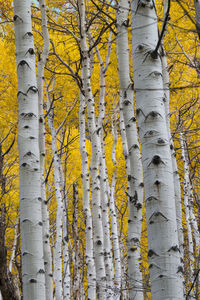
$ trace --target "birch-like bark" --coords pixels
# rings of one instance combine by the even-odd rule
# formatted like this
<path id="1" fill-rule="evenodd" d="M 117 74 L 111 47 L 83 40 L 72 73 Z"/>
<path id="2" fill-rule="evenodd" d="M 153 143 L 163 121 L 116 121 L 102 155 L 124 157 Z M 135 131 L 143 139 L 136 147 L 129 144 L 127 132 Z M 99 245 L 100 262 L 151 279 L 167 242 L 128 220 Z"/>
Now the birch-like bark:
<path id="1" fill-rule="evenodd" d="M 176 158 L 176 154 L 174 148 L 173 141 L 171 133 L 170 124 L 169 99 L 170 101 L 169 82 L 169 75 L 168 71 L 167 58 L 164 49 L 161 57 L 163 82 L 164 94 L 165 115 L 168 133 L 168 137 L 170 145 L 173 172 L 174 186 L 174 194 L 175 200 L 176 214 L 177 228 L 179 245 L 180 255 L 182 270 L 184 273 L 184 238 L 183 234 L 182 215 L 182 204 L 181 193 L 180 180 L 179 176 L 177 163 Z"/>
<path id="2" fill-rule="evenodd" d="M 75 300 L 81 299 L 80 296 L 81 296 L 80 292 L 81 288 L 80 283 L 80 274 L 81 270 L 80 265 L 80 249 L 78 233 L 78 184 L 79 183 L 75 182 L 73 184 L 73 214 L 72 227 L 73 247 L 73 289 L 73 299 L 77 299 Z"/>
<path id="3" fill-rule="evenodd" d="M 119 71 L 120 87 L 120 105 L 123 112 L 123 116 L 125 125 L 125 132 L 127 139 L 129 163 L 127 163 L 127 179 L 128 183 L 127 187 L 128 195 L 129 214 L 127 247 L 128 261 L 128 271 L 130 292 L 129 290 L 130 299 L 143 300 L 142 283 L 142 274 L 139 267 L 140 251 L 140 243 L 142 219 L 143 188 L 142 165 L 137 131 L 136 120 L 134 115 L 133 92 L 133 85 L 130 80 L 129 59 L 128 32 L 128 24 L 129 4 L 128 0 L 121 0 L 119 4 L 117 15 L 117 50 Z"/>
<path id="4" fill-rule="evenodd" d="M 62 159 L 62 155 L 61 153 L 59 160 L 60 183 L 61 190 L 62 192 L 63 206 L 64 206 L 63 211 L 63 294 L 64 300 L 72 299 L 71 298 L 71 286 L 70 265 L 70 260 L 69 253 L 68 240 L 69 242 L 68 235 L 68 206 L 66 190 L 66 188 L 65 180 L 66 174 L 66 165 L 63 171 Z M 65 160 L 65 164 L 67 163 Z"/>
<path id="5" fill-rule="evenodd" d="M 32 30 L 30 1 L 26 0 L 14 0 L 14 19 L 15 31 L 16 51 L 18 86 L 19 116 L 18 139 L 19 155 L 20 177 L 20 221 L 21 231 L 22 253 L 22 268 L 23 290 L 23 298 L 27 300 L 38 299 L 46 299 L 45 290 L 45 275 L 43 253 L 42 218 L 41 205 L 41 190 L 40 167 L 40 160 L 38 135 L 39 131 L 38 126 L 39 122 L 38 117 L 38 92 L 36 80 L 35 57 L 33 37 Z"/>
<path id="6" fill-rule="evenodd" d="M 19 216 L 19 215 L 18 211 L 17 213 L 17 215 L 16 222 L 14 232 L 14 239 L 12 252 L 11 257 L 9 263 L 9 267 L 8 269 L 11 274 L 12 272 L 13 263 L 15 256 L 17 243 L 18 233 Z"/>
<path id="7" fill-rule="evenodd" d="M 97 292 L 99 299 L 106 299 L 106 279 L 104 259 L 103 250 L 103 239 L 102 216 L 100 198 L 100 189 L 99 166 L 99 160 L 100 144 L 99 131 L 96 125 L 94 106 L 94 99 L 91 88 L 90 77 L 89 51 L 87 43 L 86 31 L 85 6 L 85 2 L 82 0 L 78 0 L 79 13 L 80 17 L 80 29 L 81 39 L 80 46 L 81 50 L 83 82 L 83 89 L 87 105 L 87 117 L 88 127 L 90 135 L 92 147 L 92 155 L 90 168 L 91 174 L 91 181 L 92 203 L 93 226 L 94 230 L 94 248 L 96 269 L 97 281 Z"/>
<path id="8" fill-rule="evenodd" d="M 190 175 L 188 159 L 185 136 L 183 132 L 180 132 L 180 139 L 181 151 L 184 169 L 184 187 L 183 185 L 184 199 L 185 213 L 187 229 L 188 240 L 189 262 L 189 268 L 190 272 L 189 277 L 191 282 L 193 282 L 194 278 L 195 260 L 195 255 L 196 253 L 198 257 L 199 245 L 199 235 L 197 221 L 194 213 L 193 196 L 193 191 L 192 186 L 190 180 Z M 194 297 L 194 291 L 189 294 Z"/>
<path id="9" fill-rule="evenodd" d="M 54 270 L 55 292 L 56 300 L 62 300 L 63 298 L 62 272 L 62 230 L 63 222 L 62 224 L 63 214 L 63 201 L 61 193 L 61 181 L 59 169 L 59 160 L 57 146 L 57 137 L 53 122 L 53 114 L 51 110 L 50 109 L 50 105 L 49 92 L 47 87 L 47 111 L 49 112 L 48 117 L 48 122 L 52 137 L 52 148 L 54 163 L 54 175 L 53 173 L 54 180 L 56 199 L 57 203 L 56 222 L 56 234 L 55 251 L 54 266 Z"/>
<path id="10" fill-rule="evenodd" d="M 103 234 L 104 244 L 103 242 L 104 248 L 104 257 L 106 274 L 107 288 L 107 299 L 113 299 L 114 294 L 113 289 L 114 291 L 114 284 L 113 286 L 114 278 L 114 270 L 113 261 L 112 248 L 110 232 L 109 208 L 108 189 L 107 190 L 108 179 L 106 170 L 105 151 L 105 147 L 103 138 L 103 134 L 101 134 L 101 148 L 100 169 L 100 180 L 101 196 L 102 214 Z"/>
<path id="11" fill-rule="evenodd" d="M 45 153 L 45 124 L 43 110 L 43 83 L 44 69 L 48 56 L 49 52 L 50 42 L 47 24 L 46 7 L 44 0 L 39 0 L 40 7 L 41 13 L 41 18 L 42 32 L 44 44 L 43 50 L 40 59 L 38 63 L 37 78 L 38 95 L 39 111 L 39 136 L 40 158 L 40 165 L 41 187 L 42 209 L 43 235 L 44 262 L 45 270 L 45 279 L 46 295 L 48 295 L 48 300 L 53 300 L 53 286 L 52 263 L 52 258 L 50 242 L 49 214 L 48 209 L 46 198 L 46 191 L 44 175 Z"/>
<path id="12" fill-rule="evenodd" d="M 88 299 L 95 299 L 96 295 L 96 272 L 94 260 L 93 234 L 93 228 L 91 211 L 90 206 L 90 198 L 89 191 L 90 193 L 89 183 L 88 156 L 85 143 L 85 97 L 80 93 L 79 121 L 79 142 L 81 155 L 82 165 L 82 175 L 83 197 L 83 208 L 85 217 L 86 247 L 86 261 L 87 269 L 88 291 Z"/>
<path id="13" fill-rule="evenodd" d="M 182 211 L 181 194 L 180 181 L 177 164 L 176 158 L 176 154 L 174 148 L 173 141 L 171 133 L 170 124 L 170 114 L 169 107 L 170 95 L 169 84 L 170 86 L 169 80 L 169 76 L 167 58 L 166 53 L 164 49 L 164 45 L 162 45 L 161 48 L 161 53 L 162 73 L 163 81 L 164 97 L 165 113 L 166 117 L 166 121 L 168 133 L 168 138 L 170 143 L 170 147 L 172 160 L 173 173 L 174 181 L 174 192 L 175 200 L 176 212 L 177 228 L 178 232 L 179 248 L 181 256 L 181 261 L 183 266 L 184 252 L 184 246 L 183 248 L 184 240 L 183 234 L 182 217 Z M 166 14 L 168 13 L 168 9 L 170 4 L 170 1 L 166 0 L 164 1 L 163 16 L 163 21 L 167 18 Z M 163 40 L 167 30 L 167 26 L 165 27 L 165 31 L 163 34 Z M 163 29 L 162 27 L 161 32 Z"/>
<path id="14" fill-rule="evenodd" d="M 95 47 L 96 52 L 100 65 L 100 83 L 99 104 L 98 127 L 100 138 L 101 147 L 99 155 L 100 155 L 100 191 L 101 199 L 102 215 L 103 237 L 104 257 L 106 276 L 106 285 L 107 293 L 106 298 L 112 300 L 114 296 L 114 284 L 113 286 L 114 278 L 114 271 L 113 260 L 111 239 L 110 232 L 109 205 L 108 198 L 108 190 L 107 188 L 108 178 L 106 170 L 105 151 L 104 137 L 103 130 L 103 123 L 105 115 L 105 79 L 106 73 L 109 63 L 111 51 L 111 45 L 112 33 L 110 32 L 108 43 L 108 48 L 105 65 L 100 54 L 98 47 Z"/>
<path id="15" fill-rule="evenodd" d="M 113 138 L 112 153 L 112 160 L 114 169 L 112 177 L 112 181 L 110 191 L 110 219 L 111 217 L 112 239 L 113 248 L 114 264 L 115 269 L 114 278 L 114 283 L 115 287 L 114 292 L 115 296 L 113 298 L 117 300 L 120 299 L 121 291 L 121 260 L 120 249 L 119 238 L 118 229 L 117 214 L 115 204 L 116 206 L 115 199 L 115 194 L 117 165 L 116 156 L 115 158 L 117 142 L 118 135 L 117 137 L 116 119 L 116 115 L 113 117 L 115 117 L 114 124 L 112 124 L 112 134 Z"/>
<path id="16" fill-rule="evenodd" d="M 142 149 L 142 158 L 143 164 L 147 222 L 149 253 L 148 251 L 151 285 L 152 299 L 156 300 L 163 299 L 183 299 L 183 280 L 176 220 L 176 212 L 173 185 L 174 187 L 172 163 L 165 114 L 162 69 L 161 61 L 159 57 L 151 54 L 156 48 L 158 41 L 157 19 L 155 5 L 155 1 L 137 1 L 131 1 L 132 42 L 133 60 L 133 64 L 135 83 L 135 89 L 138 123 Z"/>

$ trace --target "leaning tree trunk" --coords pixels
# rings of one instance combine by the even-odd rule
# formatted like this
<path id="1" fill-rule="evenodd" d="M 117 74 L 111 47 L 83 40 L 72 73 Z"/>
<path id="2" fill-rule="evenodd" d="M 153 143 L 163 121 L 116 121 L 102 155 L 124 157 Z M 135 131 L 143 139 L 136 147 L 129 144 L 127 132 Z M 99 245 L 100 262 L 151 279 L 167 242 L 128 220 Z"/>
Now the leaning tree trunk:
<path id="1" fill-rule="evenodd" d="M 21 231 L 22 253 L 22 267 L 23 289 L 23 298 L 27 300 L 31 299 L 46 299 L 45 292 L 45 277 L 43 253 L 42 223 L 41 202 L 40 160 L 38 134 L 38 91 L 36 81 L 35 58 L 34 46 L 32 30 L 31 15 L 30 1 L 14 0 L 14 17 L 15 31 L 18 84 L 19 118 L 18 140 L 19 154 L 20 178 L 20 221 Z"/>
<path id="2" fill-rule="evenodd" d="M 120 109 L 122 109 L 123 113 L 125 128 L 125 133 L 127 138 L 128 152 L 128 157 L 130 164 L 129 173 L 127 174 L 128 186 L 127 184 L 129 212 L 128 233 L 127 245 L 128 263 L 128 269 L 129 289 L 130 299 L 141 300 L 143 299 L 142 283 L 142 274 L 139 267 L 140 255 L 140 243 L 142 220 L 143 187 L 142 166 L 136 122 L 136 119 L 134 115 L 133 92 L 133 85 L 130 80 L 129 63 L 128 27 L 129 4 L 128 0 L 121 0 L 119 6 L 117 16 L 117 49 L 119 70 L 120 88 Z"/>
<path id="3" fill-rule="evenodd" d="M 42 209 L 43 235 L 44 262 L 45 270 L 45 279 L 46 295 L 48 295 L 48 300 L 53 300 L 53 285 L 52 264 L 52 260 L 50 240 L 49 218 L 49 214 L 48 207 L 46 199 L 46 191 L 44 175 L 45 155 L 45 124 L 43 110 L 43 85 L 44 69 L 49 53 L 50 41 L 47 24 L 46 7 L 44 0 L 39 0 L 41 13 L 41 20 L 42 32 L 44 44 L 43 50 L 38 64 L 37 74 L 37 78 L 39 113 L 39 137 L 40 159 L 40 165 L 41 187 Z"/>
<path id="4" fill-rule="evenodd" d="M 157 19 L 155 5 L 154 1 L 138 1 L 132 1 L 131 11 L 132 13 L 132 31 L 133 63 L 135 83 L 135 89 L 138 123 L 142 149 L 142 154 L 144 177 L 148 237 L 149 251 L 148 253 L 151 284 L 152 299 L 156 300 L 165 299 L 183 299 L 183 282 L 182 269 L 180 259 L 179 244 L 177 230 L 175 201 L 174 194 L 173 170 L 165 114 L 163 86 L 161 61 L 159 55 L 155 50 L 158 43 L 158 38 Z"/>

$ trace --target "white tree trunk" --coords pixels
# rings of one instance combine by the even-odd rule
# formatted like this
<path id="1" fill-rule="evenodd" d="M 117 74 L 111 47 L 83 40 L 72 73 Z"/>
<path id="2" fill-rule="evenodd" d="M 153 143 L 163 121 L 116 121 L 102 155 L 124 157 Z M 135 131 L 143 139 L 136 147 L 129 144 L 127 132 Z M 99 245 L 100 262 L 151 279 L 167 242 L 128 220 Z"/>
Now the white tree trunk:
<path id="1" fill-rule="evenodd" d="M 32 29 L 30 1 L 26 0 L 14 0 L 14 16 L 17 63 L 18 87 L 19 115 L 18 141 L 19 153 L 20 177 L 20 221 L 21 231 L 22 253 L 22 267 L 23 289 L 23 298 L 27 300 L 38 299 L 46 299 L 45 292 L 45 277 L 43 253 L 42 224 L 41 199 L 40 161 L 38 134 L 39 133 L 38 124 L 38 92 L 36 80 L 35 57 Z"/>
<path id="2" fill-rule="evenodd" d="M 168 133 L 168 138 L 170 143 L 170 147 L 172 160 L 173 173 L 174 181 L 174 194 L 175 198 L 176 214 L 177 226 L 179 245 L 180 254 L 181 258 L 182 268 L 184 268 L 183 264 L 184 256 L 184 238 L 183 234 L 182 217 L 182 211 L 181 194 L 180 181 L 177 164 L 176 158 L 176 154 L 174 148 L 173 141 L 171 133 L 170 124 L 170 120 L 169 103 L 170 99 L 169 82 L 169 76 L 167 60 L 166 54 L 163 48 L 162 52 L 163 52 L 161 56 L 162 68 L 163 83 L 164 93 L 164 101 L 165 109 L 166 121 Z"/>
<path id="3" fill-rule="evenodd" d="M 111 185 L 109 199 L 110 197 L 110 210 L 111 226 L 111 230 L 112 234 L 111 236 L 113 247 L 114 265 L 115 269 L 114 278 L 114 287 L 115 285 L 114 292 L 115 296 L 114 299 L 120 299 L 121 291 L 121 260 L 120 247 L 118 229 L 118 225 L 115 199 L 115 194 L 117 165 L 116 158 L 115 158 L 117 142 L 118 134 L 117 135 L 116 115 L 113 117 L 115 118 L 114 123 L 112 126 L 113 145 L 112 146 L 112 160 L 114 169 L 112 177 L 112 181 Z"/>
<path id="4" fill-rule="evenodd" d="M 50 240 L 49 217 L 48 206 L 46 200 L 46 191 L 44 175 L 45 153 L 45 124 L 43 112 L 43 83 L 44 69 L 48 56 L 49 52 L 50 42 L 48 30 L 47 25 L 46 6 L 44 0 L 39 1 L 41 13 L 41 18 L 42 32 L 44 44 L 43 50 L 40 59 L 38 63 L 37 78 L 38 95 L 39 109 L 39 137 L 40 157 L 41 187 L 42 209 L 43 233 L 43 241 L 44 257 L 45 275 L 45 279 L 46 295 L 48 295 L 48 300 L 53 300 L 53 286 L 52 263 L 52 258 Z"/>
<path id="5" fill-rule="evenodd" d="M 89 191 L 90 193 L 89 182 L 88 157 L 85 142 L 85 100 L 84 96 L 80 92 L 80 97 L 79 120 L 79 141 L 82 163 L 82 174 L 83 196 L 83 207 L 85 219 L 86 227 L 85 225 L 86 239 L 86 261 L 87 269 L 88 291 L 88 299 L 95 299 L 96 295 L 96 272 L 94 260 L 93 234 L 92 215 L 91 216 L 90 202 Z"/>
<path id="6" fill-rule="evenodd" d="M 56 222 L 56 236 L 55 251 L 54 268 L 54 272 L 55 290 L 56 300 L 62 300 L 63 298 L 62 272 L 62 230 L 63 222 L 62 224 L 63 216 L 63 201 L 61 193 L 61 181 L 59 169 L 59 160 L 57 146 L 57 137 L 53 122 L 53 115 L 52 111 L 48 111 L 50 110 L 50 105 L 49 92 L 47 87 L 47 111 L 49 112 L 48 117 L 48 122 L 52 137 L 52 150 L 54 162 L 54 175 L 53 173 L 54 180 L 56 199 L 57 203 Z"/>
<path id="7" fill-rule="evenodd" d="M 143 163 L 146 204 L 147 224 L 149 249 L 148 256 L 149 256 L 152 299 L 156 300 L 165 299 L 183 299 L 183 285 L 182 268 L 180 260 L 179 243 L 178 239 L 174 193 L 174 188 L 172 163 L 167 130 L 165 114 L 163 86 L 161 61 L 159 57 L 152 57 L 151 54 L 156 48 L 158 41 L 157 19 L 154 1 L 138 1 L 132 1 L 131 7 L 133 64 L 134 72 L 138 124 L 142 148 L 142 157 Z"/>
<path id="8" fill-rule="evenodd" d="M 62 193 L 63 205 L 63 294 L 64 300 L 65 300 L 71 299 L 71 285 L 70 266 L 69 248 L 68 243 L 69 240 L 68 235 L 68 206 L 66 190 L 63 168 L 62 163 L 62 154 L 59 160 L 60 182 L 61 189 Z"/>
<path id="9" fill-rule="evenodd" d="M 193 195 L 193 191 L 190 179 L 190 173 L 188 159 L 186 144 L 185 136 L 184 133 L 180 132 L 180 141 L 182 157 L 184 169 L 184 182 L 183 186 L 184 198 L 185 214 L 187 229 L 188 240 L 189 262 L 189 273 L 190 271 L 189 278 L 191 283 L 193 283 L 194 278 L 195 274 L 195 255 L 196 253 L 198 257 L 199 247 L 199 237 L 198 226 L 196 218 L 194 212 Z M 190 297 L 195 297 L 194 294 L 193 289 L 190 294 Z"/>
<path id="10" fill-rule="evenodd" d="M 130 79 L 129 62 L 128 28 L 128 24 L 129 4 L 128 0 L 120 0 L 117 16 L 117 51 L 119 71 L 120 87 L 120 106 L 123 112 L 123 116 L 125 125 L 125 132 L 127 140 L 128 149 L 128 153 L 129 164 L 127 161 L 127 178 L 128 184 L 127 184 L 129 212 L 128 235 L 127 243 L 128 265 L 129 287 L 130 299 L 143 300 L 142 281 L 142 275 L 139 267 L 140 251 L 140 243 L 142 219 L 143 188 L 142 165 L 137 131 L 136 120 L 134 115 L 133 92 L 133 86 Z M 125 136 L 123 139 L 123 143 L 125 143 Z"/>
<path id="11" fill-rule="evenodd" d="M 103 137 L 101 134 L 101 148 L 100 169 L 100 184 L 101 196 L 102 214 L 103 234 L 104 244 L 103 242 L 104 248 L 104 257 L 106 274 L 107 288 L 107 299 L 113 299 L 114 292 L 113 291 L 114 272 L 113 263 L 112 246 L 111 242 L 110 229 L 109 210 L 108 193 L 107 185 L 108 183 L 108 179 L 106 170 L 105 151 L 105 147 Z"/>
<path id="12" fill-rule="evenodd" d="M 85 8 L 85 4 L 83 0 L 78 0 L 78 4 L 80 17 L 80 29 L 81 39 L 80 43 L 82 60 L 83 80 L 83 88 L 86 101 L 87 105 L 87 117 L 88 127 L 90 135 L 92 146 L 92 155 L 90 168 L 91 174 L 91 181 L 92 203 L 93 229 L 94 227 L 94 248 L 96 269 L 97 283 L 97 292 L 99 299 L 106 300 L 106 279 L 104 259 L 103 250 L 103 239 L 102 216 L 100 198 L 100 191 L 99 166 L 99 161 L 100 143 L 99 132 L 96 124 L 94 106 L 94 100 L 91 88 L 90 77 L 90 69 L 88 48 L 86 34 L 86 29 Z"/>

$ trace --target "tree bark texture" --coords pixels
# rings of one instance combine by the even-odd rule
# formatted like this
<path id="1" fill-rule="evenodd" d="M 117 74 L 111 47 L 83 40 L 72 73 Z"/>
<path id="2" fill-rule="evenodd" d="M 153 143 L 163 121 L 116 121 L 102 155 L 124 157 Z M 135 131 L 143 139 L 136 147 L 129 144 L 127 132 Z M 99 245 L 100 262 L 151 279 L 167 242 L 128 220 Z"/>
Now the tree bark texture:
<path id="1" fill-rule="evenodd" d="M 131 1 L 132 50 L 133 52 L 133 65 L 135 82 L 136 110 L 138 122 L 142 151 L 146 205 L 147 224 L 149 251 L 148 253 L 151 284 L 152 299 L 156 300 L 165 299 L 183 299 L 183 280 L 176 220 L 176 212 L 173 185 L 174 187 L 172 163 L 168 134 L 166 123 L 162 73 L 162 67 L 159 55 L 152 55 L 158 43 L 158 35 L 156 10 L 154 1 L 137 1 Z"/>
<path id="2" fill-rule="evenodd" d="M 20 171 L 20 221 L 21 231 L 22 253 L 22 268 L 23 290 L 23 296 L 25 300 L 34 299 L 46 299 L 45 290 L 45 275 L 43 254 L 42 229 L 41 196 L 40 161 L 39 147 L 38 108 L 38 90 L 36 81 L 35 58 L 34 46 L 32 30 L 31 15 L 30 1 L 26 0 L 14 0 L 14 20 L 15 30 L 16 52 L 18 87 L 19 116 L 18 135 L 19 161 Z"/>

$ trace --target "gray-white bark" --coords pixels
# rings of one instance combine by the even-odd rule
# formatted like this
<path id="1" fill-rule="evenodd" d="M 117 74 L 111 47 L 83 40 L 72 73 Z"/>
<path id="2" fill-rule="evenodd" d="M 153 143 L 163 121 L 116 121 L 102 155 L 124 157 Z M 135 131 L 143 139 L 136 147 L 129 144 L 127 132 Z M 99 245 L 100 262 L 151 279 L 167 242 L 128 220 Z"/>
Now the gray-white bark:
<path id="1" fill-rule="evenodd" d="M 48 88 L 47 89 L 47 111 L 49 112 L 48 117 L 48 122 L 52 137 L 52 150 L 54 162 L 54 175 L 53 173 L 54 180 L 56 199 L 57 204 L 56 219 L 56 239 L 55 246 L 54 269 L 55 292 L 56 300 L 62 300 L 63 298 L 63 287 L 62 280 L 63 282 L 62 271 L 62 233 L 63 221 L 62 223 L 63 217 L 63 201 L 61 191 L 61 183 L 60 170 L 58 153 L 57 144 L 57 137 L 54 125 L 53 118 L 53 114 L 51 110 L 50 109 L 50 100 Z"/>
<path id="2" fill-rule="evenodd" d="M 52 260 L 50 240 L 49 215 L 48 207 L 46 199 L 46 191 L 44 175 L 45 153 L 45 124 L 43 110 L 43 83 L 44 69 L 48 56 L 49 52 L 50 42 L 47 24 L 46 6 L 44 0 L 39 0 L 40 7 L 41 13 L 41 22 L 44 45 L 42 53 L 40 59 L 38 63 L 37 76 L 38 97 L 39 121 L 39 137 L 40 157 L 41 187 L 42 209 L 43 235 L 44 262 L 45 270 L 45 279 L 46 295 L 48 295 L 48 300 L 53 300 L 53 285 L 52 264 Z"/>
<path id="3" fill-rule="evenodd" d="M 120 87 L 120 108 L 123 112 L 123 115 L 125 127 L 125 136 L 122 143 L 126 143 L 125 139 L 127 138 L 128 151 L 127 164 L 127 177 L 128 183 L 127 187 L 128 195 L 129 214 L 128 233 L 127 245 L 128 263 L 128 271 L 130 291 L 129 289 L 130 299 L 134 299 L 139 300 L 143 299 L 142 282 L 142 275 L 139 267 L 140 251 L 140 243 L 142 219 L 143 188 L 142 166 L 136 122 L 136 119 L 134 115 L 133 92 L 133 84 L 130 79 L 129 60 L 128 29 L 128 24 L 129 4 L 128 0 L 121 0 L 119 4 L 117 15 L 117 50 L 119 71 Z"/>
<path id="4" fill-rule="evenodd" d="M 38 132 L 39 132 L 38 125 L 38 92 L 36 80 L 35 57 L 32 29 L 30 1 L 26 0 L 14 0 L 14 19 L 15 31 L 18 89 L 19 113 L 18 142 L 19 152 L 20 180 L 20 221 L 21 231 L 22 253 L 22 268 L 23 290 L 23 296 L 25 300 L 39 299 L 46 299 L 45 290 L 45 275 L 43 253 L 42 218 L 41 205 L 41 194 L 40 163 Z"/>
<path id="5" fill-rule="evenodd" d="M 100 141 L 98 129 L 96 125 L 96 122 L 94 106 L 94 98 L 92 92 L 90 78 L 90 74 L 89 51 L 87 43 L 86 29 L 85 8 L 85 2 L 82 0 L 78 0 L 78 4 L 80 19 L 80 29 L 81 39 L 80 43 L 82 60 L 83 89 L 85 98 L 87 105 L 87 119 L 88 127 L 90 135 L 92 147 L 92 155 L 90 168 L 91 174 L 91 182 L 92 204 L 93 227 L 94 231 L 94 248 L 96 269 L 97 281 L 97 291 L 99 299 L 105 299 L 106 295 L 106 279 L 104 259 L 103 250 L 103 239 L 102 216 L 100 198 L 100 180 L 99 175 Z"/>
<path id="6" fill-rule="evenodd" d="M 131 9 L 133 64 L 135 83 L 135 89 L 138 123 L 142 149 L 142 155 L 146 204 L 147 225 L 149 250 L 148 254 L 151 284 L 152 299 L 156 300 L 165 299 L 183 299 L 183 280 L 177 229 L 175 202 L 173 184 L 174 186 L 172 164 L 165 113 L 162 72 L 162 67 L 160 57 L 150 56 L 157 46 L 158 40 L 157 19 L 154 1 L 138 1 L 132 1 Z"/>
<path id="7" fill-rule="evenodd" d="M 86 234 L 86 261 L 87 269 L 88 291 L 88 299 L 95 299 L 96 295 L 96 272 L 94 260 L 93 234 L 92 216 L 90 206 L 90 198 L 89 191 L 90 193 L 89 182 L 89 175 L 88 156 L 85 143 L 85 99 L 81 92 L 80 96 L 79 119 L 79 142 L 81 155 L 82 165 L 82 175 L 83 197 L 83 207 L 85 219 L 86 226 L 85 230 Z"/>

